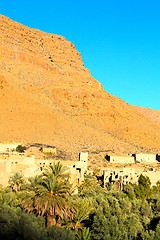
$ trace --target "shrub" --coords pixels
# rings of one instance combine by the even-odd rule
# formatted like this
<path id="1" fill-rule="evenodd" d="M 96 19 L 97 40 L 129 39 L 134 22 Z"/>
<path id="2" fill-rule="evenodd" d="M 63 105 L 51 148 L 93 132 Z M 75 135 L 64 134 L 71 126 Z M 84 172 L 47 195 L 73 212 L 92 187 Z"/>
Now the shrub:
<path id="1" fill-rule="evenodd" d="M 18 145 L 16 149 L 17 152 L 22 153 L 26 150 L 26 147 L 21 145 Z"/>

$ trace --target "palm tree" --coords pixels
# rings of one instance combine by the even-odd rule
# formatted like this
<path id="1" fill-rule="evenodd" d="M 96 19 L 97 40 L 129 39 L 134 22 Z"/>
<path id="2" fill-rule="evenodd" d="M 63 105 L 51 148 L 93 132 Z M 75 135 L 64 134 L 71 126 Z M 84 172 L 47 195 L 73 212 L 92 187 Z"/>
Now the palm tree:
<path id="1" fill-rule="evenodd" d="M 82 222 L 88 219 L 89 215 L 93 209 L 90 205 L 89 207 L 89 203 L 85 201 L 84 201 L 79 204 L 77 212 L 74 219 L 75 223 L 75 229 L 80 228 L 81 228 Z"/>
<path id="2" fill-rule="evenodd" d="M 78 188 L 79 193 L 83 192 L 85 190 L 90 187 L 93 187 L 96 183 L 96 177 L 92 175 L 86 175 L 83 182 L 81 184 Z"/>
<path id="3" fill-rule="evenodd" d="M 82 229 L 84 224 L 84 221 L 88 219 L 89 215 L 93 209 L 89 204 L 88 202 L 84 200 L 79 203 L 75 204 L 77 206 L 75 215 L 74 216 L 73 220 L 68 223 L 67 224 L 67 228 L 71 228 L 75 230 Z"/>
<path id="4" fill-rule="evenodd" d="M 76 234 L 76 239 L 79 240 L 91 240 L 91 231 L 90 233 L 89 228 L 85 228 L 87 227 L 83 228 L 83 229 L 78 231 Z"/>
<path id="5" fill-rule="evenodd" d="M 22 186 L 24 182 L 24 180 L 21 174 L 19 173 L 15 173 L 11 178 L 10 176 L 9 182 L 10 186 L 12 189 L 12 190 L 16 192 L 21 190 Z"/>
<path id="6" fill-rule="evenodd" d="M 69 175 L 70 174 L 66 173 L 66 167 L 62 166 L 62 164 L 60 162 L 60 161 L 57 163 L 54 162 L 52 167 L 52 165 L 47 169 L 46 170 L 44 173 L 44 176 L 48 176 L 49 174 L 53 175 L 52 174 L 58 179 L 64 180 L 68 180 L 69 179 Z"/>
<path id="7" fill-rule="evenodd" d="M 37 186 L 38 185 L 39 185 L 42 180 L 42 175 L 35 175 L 37 176 L 28 178 L 28 182 L 25 183 L 23 187 L 23 190 L 35 191 L 35 190 Z"/>
<path id="8" fill-rule="evenodd" d="M 71 196 L 72 190 L 72 185 L 68 182 L 68 178 L 63 180 L 64 176 L 62 171 L 57 170 L 58 169 L 62 169 L 59 163 L 58 162 L 58 167 L 56 163 L 55 165 L 55 169 L 54 170 L 54 166 L 44 173 L 41 180 L 35 187 L 35 191 L 31 193 L 29 192 L 25 196 L 22 202 L 22 206 L 29 212 L 33 211 L 34 212 L 39 215 L 45 216 L 46 218 L 47 227 L 51 226 L 52 225 L 58 224 L 60 219 L 70 218 L 71 219 L 73 218 L 75 210 L 73 206 L 72 208 L 69 202 L 69 197 Z M 56 173 L 56 169 L 59 173 L 58 174 Z M 61 171 L 62 175 L 60 173 Z"/>

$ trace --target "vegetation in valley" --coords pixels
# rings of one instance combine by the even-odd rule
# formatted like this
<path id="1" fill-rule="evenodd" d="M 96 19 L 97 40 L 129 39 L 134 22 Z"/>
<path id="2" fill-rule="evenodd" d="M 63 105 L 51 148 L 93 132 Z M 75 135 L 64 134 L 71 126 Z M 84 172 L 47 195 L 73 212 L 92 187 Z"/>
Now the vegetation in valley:
<path id="1" fill-rule="evenodd" d="M 59 163 L 54 165 L 47 170 L 42 175 L 31 178 L 25 181 L 22 176 L 18 173 L 11 177 L 9 183 L 8 187 L 0 189 L 0 239 L 6 239 L 10 240 L 14 239 L 23 240 L 56 240 L 60 239 L 67 240 L 141 240 L 160 240 L 160 181 L 156 186 L 152 187 L 149 178 L 142 175 L 139 176 L 138 184 L 126 184 L 121 192 L 114 185 L 110 184 L 104 187 L 101 182 L 97 182 L 94 176 L 87 176 L 85 180 L 79 188 L 79 194 L 74 194 L 75 190 L 69 182 L 69 175 L 65 173 L 65 169 Z"/>

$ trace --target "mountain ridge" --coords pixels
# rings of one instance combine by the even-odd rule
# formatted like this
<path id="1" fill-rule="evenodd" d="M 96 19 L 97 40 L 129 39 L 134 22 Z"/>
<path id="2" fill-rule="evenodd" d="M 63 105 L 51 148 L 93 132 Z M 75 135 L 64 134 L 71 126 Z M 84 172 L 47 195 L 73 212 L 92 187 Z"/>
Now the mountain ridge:
<path id="1" fill-rule="evenodd" d="M 102 85 L 95 79 L 91 75 L 89 70 L 85 68 L 80 53 L 75 49 L 75 45 L 68 41 L 64 37 L 53 34 L 45 33 L 39 30 L 32 29 L 13 21 L 6 17 L 0 15 L 0 101 L 1 105 L 0 114 L 1 125 L 0 130 L 0 141 L 6 141 L 39 142 L 54 145 L 65 151 L 72 152 L 77 152 L 86 149 L 90 151 L 98 149 L 111 149 L 111 151 L 121 153 L 129 153 L 137 151 L 152 152 L 158 152 L 160 149 L 159 144 L 160 124 L 152 121 L 134 107 L 128 104 L 121 99 L 110 94 L 104 90 Z"/>

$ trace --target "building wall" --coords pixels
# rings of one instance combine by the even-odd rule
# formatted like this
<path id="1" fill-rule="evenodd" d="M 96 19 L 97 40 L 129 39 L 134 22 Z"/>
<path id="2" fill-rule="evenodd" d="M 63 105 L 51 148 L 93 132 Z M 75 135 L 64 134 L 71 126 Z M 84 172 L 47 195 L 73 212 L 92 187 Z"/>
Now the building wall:
<path id="1" fill-rule="evenodd" d="M 1 157 L 0 160 L 0 183 L 2 186 L 6 186 L 11 175 L 12 175 L 18 172 L 20 173 L 26 178 L 37 175 L 37 166 L 35 163 L 35 158 L 33 157 L 29 157 L 10 155 L 12 156 L 6 157 Z"/>
<path id="2" fill-rule="evenodd" d="M 78 163 L 80 164 L 81 161 L 83 168 L 83 169 L 87 171 L 88 159 L 88 152 L 81 152 L 79 156 L 80 163 L 79 161 Z"/>
<path id="3" fill-rule="evenodd" d="M 7 186 L 9 177 L 10 177 L 10 172 L 7 165 L 4 163 L 6 162 L 1 160 L 0 163 L 0 187 L 5 186 Z"/>
<path id="4" fill-rule="evenodd" d="M 20 143 L 0 143 L 0 153 L 11 152 L 11 151 L 16 150 L 17 146 L 22 144 Z"/>
<path id="5" fill-rule="evenodd" d="M 27 165 L 32 165 L 33 164 L 34 166 L 35 162 L 35 157 L 34 156 L 30 157 L 27 157 L 23 155 L 11 155 L 8 157 L 8 161 L 9 160 L 14 163 L 16 164 Z"/>
<path id="6" fill-rule="evenodd" d="M 110 169 L 104 170 L 104 185 L 105 187 L 106 183 L 109 183 L 110 182 L 116 185 L 120 189 L 122 189 L 123 185 L 129 183 L 129 182 L 136 183 L 135 175 L 134 170 L 134 168 L 131 169 L 125 168 L 122 169 Z"/>
<path id="7" fill-rule="evenodd" d="M 154 154 L 145 154 L 141 153 L 139 154 L 133 154 L 133 156 L 123 155 L 125 156 L 115 155 L 106 155 L 106 160 L 107 160 L 112 163 L 135 163 L 135 161 L 140 162 L 156 162 L 156 155 Z"/>
<path id="8" fill-rule="evenodd" d="M 82 160 L 80 161 L 60 161 L 62 165 L 65 167 L 66 167 L 66 172 L 67 170 L 70 174 L 71 172 L 73 176 L 71 176 L 71 182 L 75 185 L 79 185 L 84 179 L 84 175 L 87 171 L 87 162 L 83 162 Z M 40 172 L 41 174 L 44 170 L 45 172 L 46 167 L 48 167 L 54 164 L 54 163 L 58 163 L 59 161 L 55 161 L 52 159 L 46 159 L 42 160 L 40 159 L 36 159 L 35 161 L 37 165 L 38 169 Z"/>
<path id="9" fill-rule="evenodd" d="M 131 156 L 125 155 L 127 156 L 123 155 L 125 156 L 111 155 L 106 155 L 106 158 L 109 162 L 114 163 L 135 163 L 135 160 L 133 156 Z"/>
<path id="10" fill-rule="evenodd" d="M 113 182 L 114 183 L 120 181 L 124 184 L 128 183 L 129 182 L 134 183 L 138 183 L 138 179 L 140 175 L 141 174 L 142 174 L 149 177 L 151 182 L 151 186 L 156 185 L 156 182 L 159 181 L 160 181 L 160 171 L 150 171 L 152 170 L 145 171 L 132 168 L 114 169 L 113 169 L 109 168 L 111 169 L 106 169 L 103 171 L 104 181 L 104 185 L 109 182 Z"/>
<path id="11" fill-rule="evenodd" d="M 108 183 L 109 182 L 115 182 L 120 181 L 124 184 L 125 184 L 129 182 L 136 183 L 137 181 L 134 168 L 127 168 L 119 169 L 115 169 L 109 168 L 111 169 L 106 169 L 103 171 L 104 179 L 104 184 Z"/>
<path id="12" fill-rule="evenodd" d="M 43 153 L 46 153 L 57 154 L 57 149 L 55 148 L 43 148 Z"/>
<path id="13" fill-rule="evenodd" d="M 6 186 L 11 175 L 12 175 L 18 172 L 20 173 L 26 178 L 41 174 L 44 170 L 55 162 L 56 163 L 60 161 L 56 161 L 52 159 L 37 159 L 36 160 L 34 156 L 30 157 L 27 157 L 22 154 L 16 155 L 14 155 L 10 154 L 12 155 L 1 156 L 0 159 L 0 184 L 4 186 Z M 61 164 L 66 167 L 66 172 L 70 173 L 70 179 L 71 183 L 75 186 L 81 183 L 84 179 L 84 175 L 87 170 L 87 163 L 85 158 L 84 160 L 78 161 L 61 161 L 60 160 Z"/>
<path id="14" fill-rule="evenodd" d="M 141 153 L 139 154 L 135 154 L 135 157 L 136 161 L 141 162 L 156 162 L 156 155 L 152 154 L 145 154 Z"/>
<path id="15" fill-rule="evenodd" d="M 141 173 L 145 176 L 148 176 L 151 182 L 151 186 L 156 185 L 156 182 L 159 181 L 160 181 L 160 171 L 149 171 Z"/>

